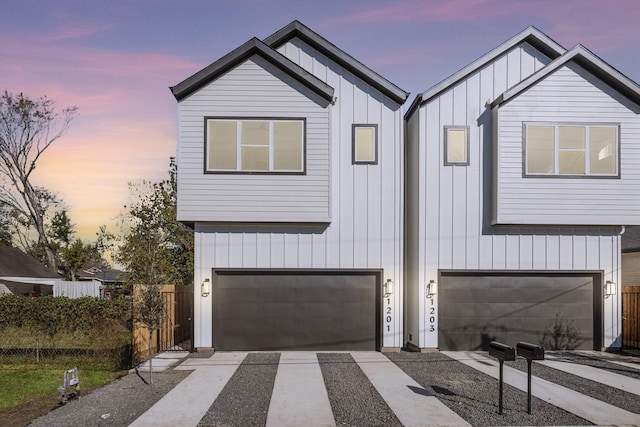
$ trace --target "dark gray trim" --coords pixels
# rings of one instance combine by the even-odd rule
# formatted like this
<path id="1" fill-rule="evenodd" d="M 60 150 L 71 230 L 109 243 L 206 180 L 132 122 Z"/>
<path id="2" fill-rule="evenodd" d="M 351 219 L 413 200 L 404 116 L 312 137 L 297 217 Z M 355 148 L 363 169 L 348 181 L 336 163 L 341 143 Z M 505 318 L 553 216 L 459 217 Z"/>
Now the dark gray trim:
<path id="1" fill-rule="evenodd" d="M 574 62 L 582 67 L 635 104 L 640 106 L 640 86 L 636 83 L 598 57 L 582 45 L 578 45 L 557 58 L 534 74 L 509 89 L 496 98 L 491 104 L 491 108 L 498 106 L 523 92 L 556 70 L 570 62 Z"/>
<path id="2" fill-rule="evenodd" d="M 345 275 L 374 275 L 376 278 L 376 287 L 375 293 L 376 302 L 375 311 L 376 321 L 375 326 L 376 344 L 375 342 L 376 351 L 381 351 L 383 340 L 383 319 L 382 315 L 383 297 L 383 288 L 384 269 L 307 269 L 301 268 L 281 269 L 239 268 L 241 269 L 225 268 L 211 268 L 212 293 L 217 289 L 217 278 L 220 273 L 230 275 L 236 274 L 239 275 L 253 275 L 257 274 L 268 275 L 330 275 L 334 274 Z M 212 335 L 216 332 L 216 326 L 212 324 Z M 211 298 L 212 310 L 213 311 L 214 298 Z M 216 337 L 212 336 L 212 342 L 216 343 Z M 212 316 L 212 319 L 216 316 Z"/>
<path id="3" fill-rule="evenodd" d="M 378 124 L 352 124 L 352 164 L 359 164 L 378 165 Z M 375 159 L 372 161 L 356 161 L 356 128 L 363 127 L 374 128 L 374 153 Z"/>
<path id="4" fill-rule="evenodd" d="M 479 276 L 538 276 L 536 277 L 571 276 L 575 277 L 584 276 L 591 276 L 593 279 L 593 333 L 594 331 L 593 344 L 594 350 L 600 351 L 603 347 L 604 337 L 604 271 L 600 270 L 543 270 L 545 271 L 536 270 L 454 270 L 442 269 L 438 271 L 438 282 L 442 276 L 464 276 L 468 277 Z M 438 309 L 438 316 L 440 312 Z"/>
<path id="5" fill-rule="evenodd" d="M 308 72 L 256 38 L 255 37 L 185 80 L 170 88 L 175 98 L 180 101 L 204 86 L 237 66 L 254 55 L 258 55 L 313 91 L 329 102 L 333 101 L 334 89 L 330 86 Z"/>
<path id="6" fill-rule="evenodd" d="M 567 52 L 564 48 L 548 36 L 533 26 L 529 27 L 484 55 L 465 67 L 443 80 L 434 86 L 418 95 L 405 115 L 405 119 L 412 115 L 415 109 L 441 94 L 461 81 L 478 71 L 488 63 L 505 54 L 516 46 L 526 42 L 552 60 Z"/>
<path id="7" fill-rule="evenodd" d="M 468 166 L 470 163 L 470 126 L 466 125 L 459 126 L 451 125 L 445 125 L 443 132 L 444 132 L 443 139 L 443 150 L 444 166 Z M 466 154 L 465 152 L 466 162 L 457 162 L 449 161 L 448 156 L 448 129 L 460 130 L 464 129 L 466 132 Z"/>
<path id="8" fill-rule="evenodd" d="M 409 93 L 401 89 L 366 66 L 334 45 L 324 38 L 310 29 L 299 21 L 295 20 L 270 36 L 263 40 L 266 44 L 276 49 L 292 39 L 297 37 L 319 51 L 338 64 L 344 67 L 358 77 L 369 84 L 394 101 L 402 105 L 408 97 Z"/>
<path id="9" fill-rule="evenodd" d="M 270 117 L 224 116 L 204 116 L 204 147 L 203 170 L 204 174 L 252 175 L 306 175 L 307 157 L 306 158 L 307 138 L 307 121 L 306 117 Z M 286 121 L 303 121 L 303 141 L 302 154 L 303 158 L 302 167 L 302 171 L 286 171 L 282 172 L 269 170 L 270 171 L 254 171 L 232 170 L 211 170 L 207 169 L 208 150 L 208 129 L 207 124 L 209 120 L 241 120 L 254 121 L 264 120 L 275 121 L 279 120 Z"/>
<path id="10" fill-rule="evenodd" d="M 621 179 L 621 163 L 620 159 L 621 149 L 621 124 L 617 123 L 593 122 L 595 123 L 581 122 L 534 122 L 531 121 L 522 123 L 522 178 L 567 179 Z M 557 173 L 551 174 L 527 174 L 527 126 L 532 124 L 542 126 L 584 126 L 595 127 L 600 126 L 617 127 L 617 167 L 617 174 L 613 175 L 604 175 L 590 174 L 581 175 L 561 174 Z M 585 156 L 585 162 L 589 159 Z"/>

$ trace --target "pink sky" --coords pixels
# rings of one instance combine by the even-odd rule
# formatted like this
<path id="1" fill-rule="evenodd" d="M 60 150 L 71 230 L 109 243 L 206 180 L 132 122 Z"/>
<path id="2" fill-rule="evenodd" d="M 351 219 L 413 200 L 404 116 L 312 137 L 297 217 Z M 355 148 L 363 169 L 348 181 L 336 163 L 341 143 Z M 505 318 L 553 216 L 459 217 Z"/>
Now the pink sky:
<path id="1" fill-rule="evenodd" d="M 35 175 L 37 183 L 57 192 L 66 204 L 80 237 L 91 240 L 102 223 L 115 233 L 114 219 L 128 199 L 127 182 L 143 179 L 165 179 L 169 158 L 176 153 L 177 104 L 168 89 L 254 36 L 264 38 L 296 18 L 411 94 L 412 98 L 532 24 L 568 49 L 580 42 L 631 79 L 640 82 L 640 3 L 635 0 L 524 0 L 413 0 L 393 1 L 373 0 L 339 1 L 215 0 L 211 1 L 149 0 L 100 2 L 87 0 L 22 1 L 6 5 L 0 18 L 0 89 L 36 97 L 47 95 L 60 106 L 77 105 L 80 111 L 67 134 L 42 157 Z"/>

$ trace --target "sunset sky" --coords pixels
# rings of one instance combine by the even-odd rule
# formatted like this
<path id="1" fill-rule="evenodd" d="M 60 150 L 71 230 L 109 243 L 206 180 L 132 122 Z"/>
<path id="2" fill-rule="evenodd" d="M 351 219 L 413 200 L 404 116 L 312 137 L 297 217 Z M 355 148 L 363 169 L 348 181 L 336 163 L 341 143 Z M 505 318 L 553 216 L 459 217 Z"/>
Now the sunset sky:
<path id="1" fill-rule="evenodd" d="M 265 38 L 295 18 L 411 94 L 405 110 L 417 93 L 422 92 L 532 24 L 566 48 L 581 43 L 632 80 L 640 83 L 640 1 L 634 0 L 449 0 L 327 0 L 319 1 L 285 0 L 106 0 L 4 0 L 0 21 L 0 90 L 36 97 L 47 95 L 60 107 L 76 105 L 80 110 L 68 133 L 51 147 L 38 163 L 34 181 L 56 192 L 65 202 L 80 237 L 92 241 L 101 223 L 116 233 L 114 219 L 128 199 L 127 183 L 141 179 L 159 180 L 165 178 L 170 156 L 176 155 L 177 103 L 168 89 L 255 36 Z"/>

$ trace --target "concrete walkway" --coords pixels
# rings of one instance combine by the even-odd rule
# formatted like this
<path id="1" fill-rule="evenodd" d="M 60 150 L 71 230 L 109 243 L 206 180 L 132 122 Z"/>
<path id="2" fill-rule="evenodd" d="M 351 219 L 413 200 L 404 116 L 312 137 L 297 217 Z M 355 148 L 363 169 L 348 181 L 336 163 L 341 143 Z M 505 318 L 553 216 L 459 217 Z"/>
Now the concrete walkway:
<path id="1" fill-rule="evenodd" d="M 622 409 L 569 389 L 534 376 L 532 380 L 532 395 L 579 416 L 597 425 L 635 425 L 640 423 L 640 415 Z M 499 364 L 495 359 L 487 357 L 486 353 L 470 352 L 447 352 L 442 353 L 475 369 L 495 378 L 499 378 Z M 504 365 L 504 382 L 523 391 L 527 392 L 527 373 L 508 367 Z M 640 384 L 637 379 L 635 384 Z"/>

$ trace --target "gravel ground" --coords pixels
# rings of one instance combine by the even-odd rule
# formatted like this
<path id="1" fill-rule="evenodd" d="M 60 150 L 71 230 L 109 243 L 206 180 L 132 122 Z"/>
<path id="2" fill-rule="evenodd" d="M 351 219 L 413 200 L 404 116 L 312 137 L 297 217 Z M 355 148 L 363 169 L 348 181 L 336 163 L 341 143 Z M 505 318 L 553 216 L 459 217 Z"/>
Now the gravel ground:
<path id="1" fill-rule="evenodd" d="M 610 404 L 619 407 L 628 411 L 640 414 L 640 396 L 581 377 L 548 367 L 534 362 L 532 366 L 532 375 L 555 383 Z M 527 371 L 527 363 L 525 359 L 521 358 L 517 358 L 515 362 L 505 362 L 505 365 L 513 367 L 525 372 Z M 579 361 L 585 364 L 593 366 L 588 360 L 576 355 L 571 355 L 565 359 L 573 361 Z M 596 360 L 592 360 L 602 368 L 612 367 L 617 370 L 618 368 L 626 369 L 622 366 L 613 364 L 606 362 L 600 363 Z"/>
<path id="2" fill-rule="evenodd" d="M 349 353 L 318 353 L 317 355 L 337 427 L 346 426 L 390 427 L 403 426 L 376 390 Z"/>
<path id="3" fill-rule="evenodd" d="M 561 425 L 592 425 L 588 421 L 536 398 L 532 396 L 532 415 L 527 414 L 527 393 L 505 384 L 503 398 L 503 415 L 498 414 L 498 380 L 473 369 L 440 353 L 406 353 L 389 353 L 385 355 L 428 391 L 433 393 L 441 401 L 473 426 L 522 425 L 542 425 L 546 426 Z"/>
<path id="4" fill-rule="evenodd" d="M 146 384 L 148 373 L 141 373 L 139 377 L 136 373 L 131 373 L 96 390 L 87 395 L 82 395 L 78 398 L 70 401 L 66 404 L 33 421 L 29 426 L 40 427 L 73 426 L 125 426 L 131 423 L 154 404 L 183 379 L 191 373 L 191 371 L 176 371 L 170 370 L 165 372 L 154 372 L 152 376 L 153 385 Z"/>
<path id="5" fill-rule="evenodd" d="M 264 426 L 266 422 L 268 410 L 276 374 L 280 357 L 280 353 L 250 353 L 243 361 L 206 414 L 197 426 L 235 427 Z"/>

